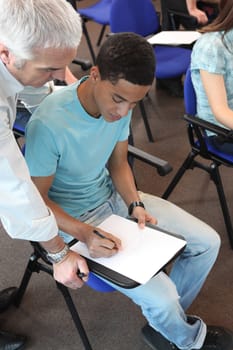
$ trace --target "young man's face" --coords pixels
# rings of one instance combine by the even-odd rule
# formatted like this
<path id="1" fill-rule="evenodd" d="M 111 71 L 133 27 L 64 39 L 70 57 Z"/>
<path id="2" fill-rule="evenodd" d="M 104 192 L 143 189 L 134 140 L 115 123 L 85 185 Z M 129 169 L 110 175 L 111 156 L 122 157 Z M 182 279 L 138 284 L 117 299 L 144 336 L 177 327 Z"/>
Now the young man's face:
<path id="1" fill-rule="evenodd" d="M 136 106 L 137 102 L 143 99 L 151 87 L 151 85 L 147 85 L 145 86 L 133 84 L 123 79 L 119 79 L 117 83 L 113 84 L 108 80 L 101 80 L 99 76 L 99 78 L 96 82 L 94 89 L 94 94 L 95 102 L 99 110 L 99 112 L 107 122 L 113 122 L 118 120 L 125 116 Z"/>
<path id="2" fill-rule="evenodd" d="M 76 49 L 47 48 L 45 49 L 38 49 L 36 53 L 37 54 L 35 58 L 31 60 L 26 61 L 24 65 L 20 68 L 18 68 L 16 63 L 15 58 L 10 52 L 5 60 L 2 59 L 10 73 L 19 81 L 22 85 L 27 86 L 39 87 L 43 85 L 47 82 L 54 79 L 64 80 L 65 70 L 66 66 L 73 60 L 77 53 Z"/>

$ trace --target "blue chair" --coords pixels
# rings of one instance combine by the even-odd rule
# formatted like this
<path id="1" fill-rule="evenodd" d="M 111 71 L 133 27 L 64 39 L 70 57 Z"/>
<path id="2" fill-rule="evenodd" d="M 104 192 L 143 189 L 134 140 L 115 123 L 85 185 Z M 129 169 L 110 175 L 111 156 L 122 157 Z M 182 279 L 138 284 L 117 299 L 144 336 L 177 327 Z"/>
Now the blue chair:
<path id="1" fill-rule="evenodd" d="M 43 249 L 38 242 L 30 242 L 33 248 L 33 251 L 29 258 L 26 268 L 15 298 L 14 303 L 16 307 L 19 307 L 33 273 L 35 272 L 37 273 L 44 272 L 53 277 L 53 271 L 51 265 L 46 256 L 46 252 Z M 68 288 L 60 283 L 56 281 L 56 285 L 58 289 L 62 294 L 66 303 L 80 337 L 84 346 L 85 350 L 92 350 L 90 342 L 81 320 L 77 309 L 74 303 Z M 115 290 L 114 288 L 110 286 L 95 275 L 90 271 L 89 279 L 87 283 L 91 288 L 97 291 L 104 292 L 111 292 Z M 69 244 L 72 245 L 73 241 Z"/>
<path id="2" fill-rule="evenodd" d="M 110 13 L 110 29 L 112 33 L 127 32 L 133 32 L 145 37 L 155 34 L 160 31 L 160 23 L 158 14 L 151 0 L 113 0 L 113 1 Z M 158 46 L 154 46 L 154 50 L 156 61 L 155 79 L 171 79 L 179 77 L 186 73 L 190 63 L 191 50 L 185 48 L 170 46 Z M 147 133 L 149 141 L 153 141 L 153 137 L 145 111 L 145 110 L 141 104 L 141 110 Z"/>
<path id="3" fill-rule="evenodd" d="M 101 42 L 106 28 L 109 24 L 110 14 L 110 9 L 112 4 L 112 0 L 99 0 L 98 2 L 93 5 L 83 8 L 79 8 L 77 9 L 82 18 L 83 22 L 83 32 L 85 36 L 91 55 L 94 64 L 96 58 L 94 50 L 91 41 L 87 28 L 86 24 L 88 21 L 92 21 L 101 25 L 102 25 L 102 28 L 97 41 L 97 46 L 99 46 Z"/>
<path id="4" fill-rule="evenodd" d="M 220 136 L 227 141 L 233 142 L 233 136 L 231 131 L 199 118 L 196 115 L 196 94 L 192 83 L 190 70 L 188 70 L 186 75 L 184 87 L 185 114 L 184 118 L 188 123 L 188 137 L 191 148 L 192 149 L 163 194 L 162 198 L 167 199 L 174 189 L 184 174 L 186 170 L 195 168 L 196 167 L 206 171 L 210 176 L 210 178 L 214 183 L 216 187 L 220 203 L 222 210 L 227 231 L 231 247 L 233 250 L 233 229 L 230 215 L 219 170 L 219 167 L 223 165 L 229 167 L 233 167 L 233 155 L 225 154 L 214 147 L 207 135 L 207 131 L 211 131 Z M 196 160 L 198 156 L 206 160 L 210 161 L 209 165 Z"/>
<path id="5" fill-rule="evenodd" d="M 110 13 L 110 28 L 112 33 L 125 32 L 133 32 L 145 37 L 156 33 L 160 31 L 159 17 L 151 0 L 113 0 L 113 1 Z M 185 48 L 170 46 L 155 46 L 154 49 L 156 60 L 156 64 L 155 77 L 158 79 L 174 78 L 186 73 L 190 63 L 191 51 Z"/>

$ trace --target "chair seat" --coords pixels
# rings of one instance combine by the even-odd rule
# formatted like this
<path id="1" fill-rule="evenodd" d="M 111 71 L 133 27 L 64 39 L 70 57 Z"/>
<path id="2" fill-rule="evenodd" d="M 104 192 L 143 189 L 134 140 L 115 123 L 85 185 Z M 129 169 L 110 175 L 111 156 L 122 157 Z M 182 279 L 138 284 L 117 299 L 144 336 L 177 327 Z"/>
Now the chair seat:
<path id="1" fill-rule="evenodd" d="M 18 108 L 17 110 L 15 123 L 14 124 L 13 128 L 16 133 L 24 135 L 26 126 L 27 123 L 30 118 L 31 114 L 26 108 Z"/>
<path id="2" fill-rule="evenodd" d="M 209 152 L 215 156 L 216 156 L 232 164 L 233 166 L 233 155 L 226 154 L 220 151 L 214 147 L 211 143 L 211 141 L 210 143 L 207 136 L 206 138 L 206 142 L 208 149 Z"/>
<path id="3" fill-rule="evenodd" d="M 108 25 L 110 21 L 110 10 L 112 2 L 112 0 L 103 0 L 99 2 L 98 2 L 95 4 L 86 8 L 78 9 L 78 11 L 80 15 L 88 18 L 89 19 L 102 25 Z"/>
<path id="4" fill-rule="evenodd" d="M 104 292 L 110 292 L 115 291 L 115 289 L 109 285 L 104 281 L 100 278 L 95 275 L 94 273 L 90 272 L 89 275 L 88 281 L 86 283 L 88 286 L 97 291 Z"/>
<path id="5" fill-rule="evenodd" d="M 164 46 L 155 46 L 154 49 L 156 60 L 156 67 L 155 76 L 159 79 L 174 78 L 185 74 L 190 64 L 191 54 L 191 50 L 178 47 Z"/>

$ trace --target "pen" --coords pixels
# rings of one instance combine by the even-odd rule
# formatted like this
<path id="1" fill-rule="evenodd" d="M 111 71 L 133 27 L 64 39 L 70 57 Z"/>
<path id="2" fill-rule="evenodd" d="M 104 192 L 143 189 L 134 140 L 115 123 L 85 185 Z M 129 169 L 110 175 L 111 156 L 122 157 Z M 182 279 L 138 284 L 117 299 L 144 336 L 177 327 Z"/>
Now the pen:
<path id="1" fill-rule="evenodd" d="M 82 272 L 81 273 L 79 269 L 77 272 L 77 274 L 80 279 L 84 279 L 83 278 L 88 276 L 88 275 Z"/>
<path id="2" fill-rule="evenodd" d="M 116 248 L 117 248 L 116 243 L 114 240 L 103 235 L 103 234 L 96 230 L 93 230 L 93 233 L 101 238 L 106 239 L 114 243 L 114 245 L 113 249 Z"/>

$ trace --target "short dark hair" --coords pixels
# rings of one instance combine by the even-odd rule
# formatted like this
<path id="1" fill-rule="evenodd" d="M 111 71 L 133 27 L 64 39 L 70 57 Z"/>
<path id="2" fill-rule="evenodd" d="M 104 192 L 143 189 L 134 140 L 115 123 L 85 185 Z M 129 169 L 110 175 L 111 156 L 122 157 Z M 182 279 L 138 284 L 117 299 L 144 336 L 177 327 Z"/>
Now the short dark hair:
<path id="1" fill-rule="evenodd" d="M 155 75 L 155 55 L 152 47 L 145 38 L 135 33 L 126 32 L 124 33 L 119 33 L 110 35 L 101 47 L 96 60 L 96 66 L 98 67 L 100 74 L 102 80 L 110 80 L 114 85 L 119 79 L 123 79 L 137 85 L 151 85 Z"/>

